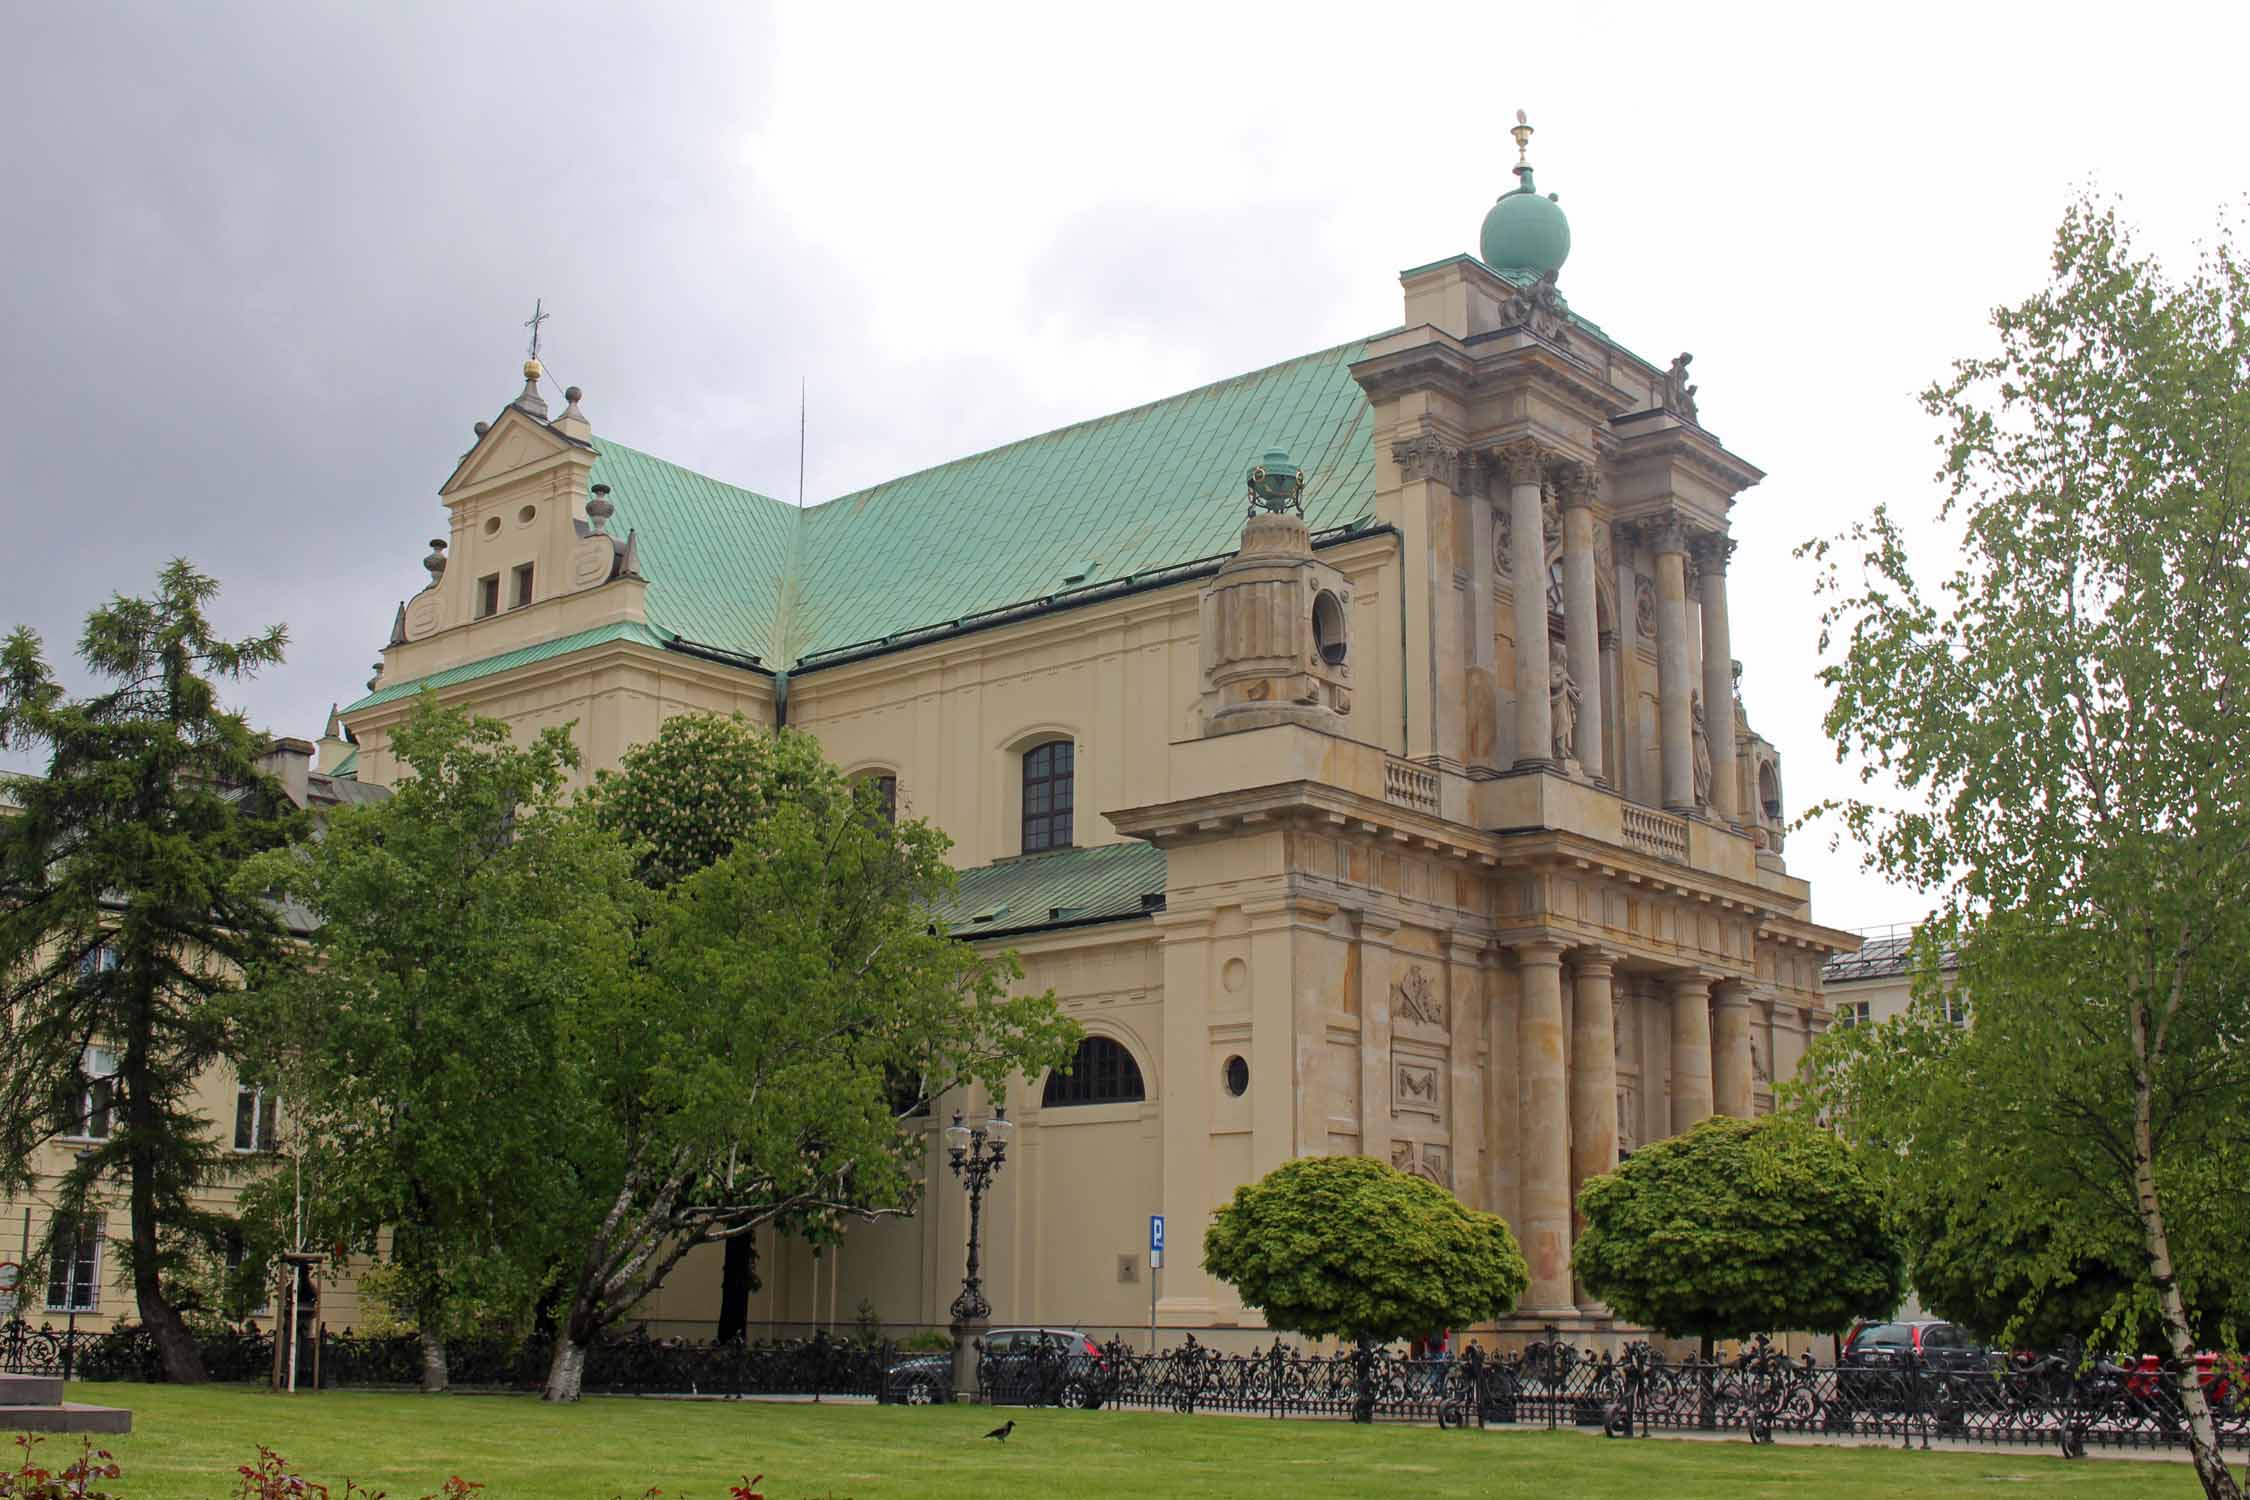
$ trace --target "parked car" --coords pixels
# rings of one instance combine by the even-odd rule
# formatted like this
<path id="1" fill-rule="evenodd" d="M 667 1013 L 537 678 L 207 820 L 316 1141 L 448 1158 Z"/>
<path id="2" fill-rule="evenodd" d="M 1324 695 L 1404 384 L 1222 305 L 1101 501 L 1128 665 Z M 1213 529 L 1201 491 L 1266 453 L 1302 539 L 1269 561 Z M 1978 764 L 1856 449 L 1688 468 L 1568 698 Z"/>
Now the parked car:
<path id="1" fill-rule="evenodd" d="M 1864 1409 L 1893 1410 L 1948 1404 L 1947 1396 L 1965 1377 L 1990 1374 L 1997 1366 L 1998 1354 L 1959 1325 L 1940 1320 L 1861 1322 L 1848 1335 L 1838 1369 L 1838 1393 L 1848 1406 Z"/>
<path id="2" fill-rule="evenodd" d="M 1102 1405 L 1110 1377 L 1108 1363 L 1095 1341 L 1081 1331 L 1039 1328 L 993 1329 L 982 1336 L 977 1378 L 996 1404 L 1049 1404 L 1091 1409 Z M 899 1404 L 931 1404 L 953 1400 L 951 1353 L 937 1353 L 906 1359 L 886 1369 L 878 1399 Z"/>

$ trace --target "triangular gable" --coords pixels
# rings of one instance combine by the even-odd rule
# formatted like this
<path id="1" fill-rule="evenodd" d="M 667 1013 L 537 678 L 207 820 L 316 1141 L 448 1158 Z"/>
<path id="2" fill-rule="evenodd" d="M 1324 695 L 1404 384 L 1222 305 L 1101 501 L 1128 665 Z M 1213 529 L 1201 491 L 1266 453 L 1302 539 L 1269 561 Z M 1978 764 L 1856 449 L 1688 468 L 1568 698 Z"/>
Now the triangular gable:
<path id="1" fill-rule="evenodd" d="M 509 406 L 463 457 L 439 493 L 442 498 L 542 465 L 569 451 L 589 452 L 590 446 L 565 436 L 516 407 Z"/>

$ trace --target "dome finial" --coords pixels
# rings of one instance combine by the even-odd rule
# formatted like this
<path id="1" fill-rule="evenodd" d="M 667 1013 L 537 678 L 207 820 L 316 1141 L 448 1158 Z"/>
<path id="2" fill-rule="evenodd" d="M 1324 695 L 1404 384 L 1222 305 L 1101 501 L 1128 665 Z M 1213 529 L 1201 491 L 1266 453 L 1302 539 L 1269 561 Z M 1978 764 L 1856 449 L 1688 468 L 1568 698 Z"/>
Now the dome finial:
<path id="1" fill-rule="evenodd" d="M 1487 214 L 1480 237 L 1481 259 L 1494 270 L 1517 273 L 1533 279 L 1559 271 L 1570 250 L 1568 223 L 1553 195 L 1542 198 L 1537 190 L 1527 148 L 1534 131 L 1524 110 L 1519 109 L 1510 131 L 1518 147 L 1519 159 L 1512 169 L 1518 184 L 1500 197 Z"/>

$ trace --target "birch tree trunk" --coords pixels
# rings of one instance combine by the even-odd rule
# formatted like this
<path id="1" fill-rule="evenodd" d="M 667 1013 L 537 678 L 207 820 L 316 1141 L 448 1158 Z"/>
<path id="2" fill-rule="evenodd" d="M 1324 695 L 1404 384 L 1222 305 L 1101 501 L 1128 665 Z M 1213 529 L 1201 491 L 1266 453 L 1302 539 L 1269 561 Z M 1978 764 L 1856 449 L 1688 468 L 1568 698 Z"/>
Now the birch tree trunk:
<path id="1" fill-rule="evenodd" d="M 2242 1491 L 2227 1468 L 2209 1403 L 2198 1377 L 2194 1336 L 2179 1289 L 2166 1223 L 2153 1169 L 2153 1050 L 2151 1009 L 2144 998 L 2136 998 L 2132 1008 L 2134 1059 L 2133 1150 L 2135 1198 L 2146 1241 L 2151 1280 L 2157 1291 L 2162 1321 L 2171 1352 L 2178 1393 L 2186 1419 L 2188 1443 L 2195 1470 L 2209 1500 L 2241 1500 Z"/>
<path id="2" fill-rule="evenodd" d="M 426 1323 L 419 1331 L 421 1362 L 420 1389 L 426 1393 L 441 1393 L 449 1388 L 449 1363 L 445 1343 L 442 1337 L 431 1331 Z"/>

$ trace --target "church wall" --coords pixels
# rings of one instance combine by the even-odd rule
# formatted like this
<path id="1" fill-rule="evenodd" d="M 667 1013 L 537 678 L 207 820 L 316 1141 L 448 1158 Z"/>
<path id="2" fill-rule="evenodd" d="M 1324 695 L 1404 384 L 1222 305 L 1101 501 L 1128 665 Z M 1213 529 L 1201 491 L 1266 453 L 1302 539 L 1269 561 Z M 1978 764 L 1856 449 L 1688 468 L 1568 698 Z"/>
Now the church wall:
<path id="1" fill-rule="evenodd" d="M 1076 741 L 1074 842 L 1081 847 L 1121 841 L 1103 814 L 1174 796 L 1170 745 L 1197 735 L 1200 686 L 1197 585 L 1182 584 L 835 667 L 799 672 L 790 681 L 789 724 L 816 735 L 828 757 L 854 775 L 882 771 L 898 776 L 900 807 L 944 830 L 956 843 L 951 858 L 958 867 L 977 866 L 1021 852 L 1020 756 L 1047 738 Z M 1396 673 L 1381 646 L 1396 610 L 1394 553 L 1385 537 L 1328 550 L 1321 556 L 1353 581 L 1355 692 L 1349 734 L 1397 749 Z"/>

